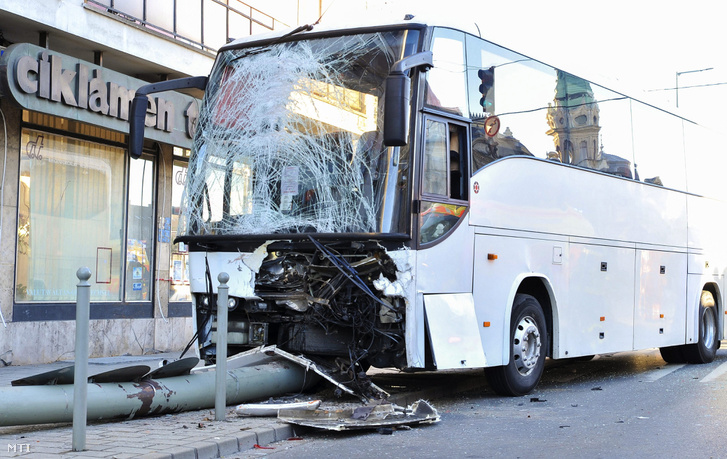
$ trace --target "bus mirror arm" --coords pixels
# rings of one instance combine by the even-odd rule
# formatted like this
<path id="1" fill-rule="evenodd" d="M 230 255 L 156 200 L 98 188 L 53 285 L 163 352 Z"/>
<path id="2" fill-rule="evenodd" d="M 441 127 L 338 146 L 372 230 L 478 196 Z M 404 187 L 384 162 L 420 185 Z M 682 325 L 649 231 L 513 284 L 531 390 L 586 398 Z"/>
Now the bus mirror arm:
<path id="1" fill-rule="evenodd" d="M 422 67 L 427 70 L 433 66 L 433 55 L 431 51 L 425 51 L 406 57 L 394 63 L 386 80 L 386 90 L 384 114 L 384 145 L 389 146 L 403 146 L 407 144 L 409 127 L 409 116 L 411 81 L 407 71 L 413 68 Z"/>
<path id="2" fill-rule="evenodd" d="M 148 95 L 154 93 L 172 90 L 187 89 L 195 88 L 203 90 L 207 87 L 208 77 L 204 76 L 200 76 L 153 83 L 142 86 L 136 90 L 135 95 L 132 101 L 129 124 L 129 143 L 128 147 L 131 158 L 136 159 L 141 156 L 143 148 L 145 121 L 148 104 Z"/>

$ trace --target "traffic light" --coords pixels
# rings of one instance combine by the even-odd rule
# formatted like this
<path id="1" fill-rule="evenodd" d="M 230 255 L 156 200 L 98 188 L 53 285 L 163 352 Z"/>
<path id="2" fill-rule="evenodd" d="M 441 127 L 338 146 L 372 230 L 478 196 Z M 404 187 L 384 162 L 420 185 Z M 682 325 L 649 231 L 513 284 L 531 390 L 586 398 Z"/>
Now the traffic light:
<path id="1" fill-rule="evenodd" d="M 494 93 L 490 93 L 494 83 L 494 75 L 495 67 L 491 66 L 491 68 L 478 70 L 478 76 L 482 82 L 479 87 L 479 91 L 482 95 L 480 100 L 480 104 L 486 112 L 492 113 L 494 106 Z"/>

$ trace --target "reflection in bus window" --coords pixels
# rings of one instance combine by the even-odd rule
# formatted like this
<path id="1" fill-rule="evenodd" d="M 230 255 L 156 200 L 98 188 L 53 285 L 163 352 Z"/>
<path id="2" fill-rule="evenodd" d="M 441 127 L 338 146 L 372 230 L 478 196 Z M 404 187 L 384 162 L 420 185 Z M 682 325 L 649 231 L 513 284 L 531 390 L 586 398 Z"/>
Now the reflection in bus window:
<path id="1" fill-rule="evenodd" d="M 441 195 L 447 195 L 447 181 L 446 177 L 447 171 L 447 128 L 445 123 L 428 119 L 426 123 L 425 144 L 424 169 L 422 191 L 426 193 Z"/>
<path id="2" fill-rule="evenodd" d="M 459 219 L 463 216 L 467 206 L 429 202 L 422 202 L 422 211 L 420 215 L 420 242 L 427 243 L 438 239 L 446 234 L 455 226 Z"/>
<path id="3" fill-rule="evenodd" d="M 654 184 L 663 183 L 667 186 L 680 189 L 685 187 L 681 157 L 683 153 L 682 143 L 663 135 L 652 135 L 658 132 L 680 133 L 680 121 L 585 80 L 471 36 L 467 36 L 467 67 L 469 114 L 472 120 L 472 173 L 495 160 L 513 155 L 528 155 Z M 660 145 L 647 144 L 644 139 L 659 139 Z M 496 131 L 485 124 L 496 119 Z"/>
<path id="4" fill-rule="evenodd" d="M 438 29 L 435 33 L 432 47 L 434 67 L 427 72 L 427 83 L 425 91 L 425 104 L 429 107 L 441 110 L 461 116 L 465 116 L 467 103 L 465 77 L 464 33 L 448 29 Z"/>

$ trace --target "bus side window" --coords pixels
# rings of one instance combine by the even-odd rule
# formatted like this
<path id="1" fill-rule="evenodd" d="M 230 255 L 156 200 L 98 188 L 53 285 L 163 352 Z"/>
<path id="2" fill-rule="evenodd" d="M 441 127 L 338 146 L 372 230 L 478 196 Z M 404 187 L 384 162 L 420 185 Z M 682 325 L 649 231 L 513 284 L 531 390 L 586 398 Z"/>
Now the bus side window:
<path id="1" fill-rule="evenodd" d="M 467 200 L 467 191 L 468 187 L 467 178 L 468 177 L 466 155 L 467 148 L 466 131 L 464 127 L 450 123 L 449 128 L 450 152 L 450 199 Z"/>

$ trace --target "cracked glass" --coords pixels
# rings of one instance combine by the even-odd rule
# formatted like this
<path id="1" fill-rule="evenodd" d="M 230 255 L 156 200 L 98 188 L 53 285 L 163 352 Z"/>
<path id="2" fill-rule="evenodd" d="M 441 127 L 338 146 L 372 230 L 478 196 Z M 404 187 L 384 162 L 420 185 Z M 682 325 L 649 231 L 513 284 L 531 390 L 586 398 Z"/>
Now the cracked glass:
<path id="1" fill-rule="evenodd" d="M 376 232 L 408 232 L 409 165 L 407 148 L 385 147 L 382 143 L 385 81 L 394 62 L 415 51 L 419 33 L 399 30 L 393 31 L 294 41 L 225 51 L 221 53 L 211 76 L 197 130 L 184 199 L 186 220 L 181 228 L 187 234 L 236 234 Z"/>

